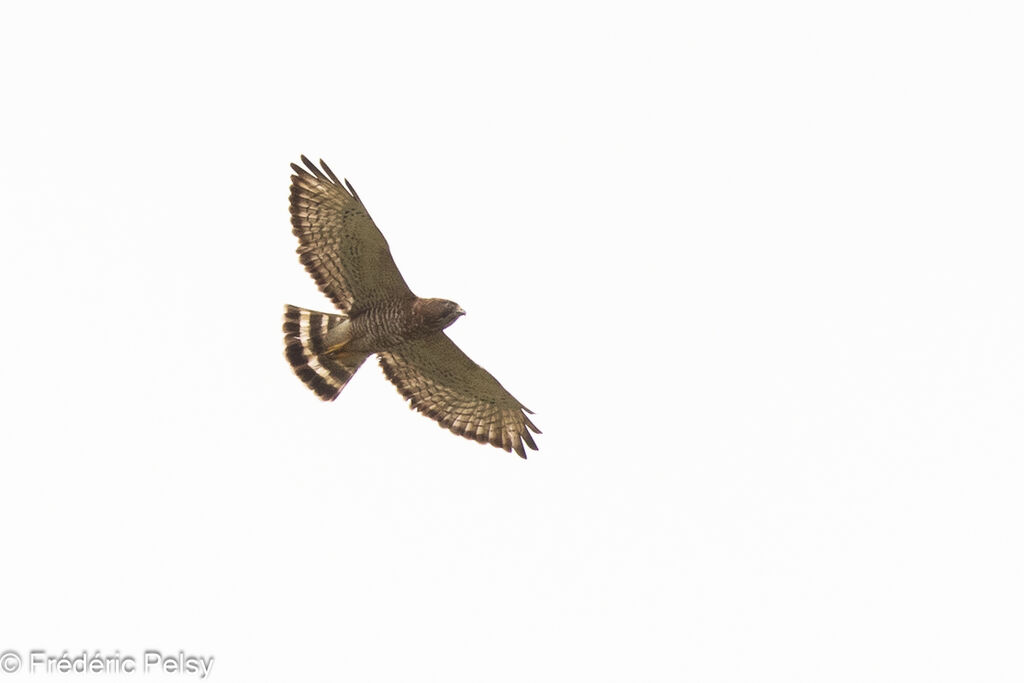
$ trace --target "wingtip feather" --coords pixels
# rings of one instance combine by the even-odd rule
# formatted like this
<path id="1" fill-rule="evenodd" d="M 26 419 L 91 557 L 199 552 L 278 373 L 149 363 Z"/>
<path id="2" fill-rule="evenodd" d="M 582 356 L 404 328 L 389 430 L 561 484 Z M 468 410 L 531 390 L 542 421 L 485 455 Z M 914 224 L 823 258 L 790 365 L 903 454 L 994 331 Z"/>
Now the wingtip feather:
<path id="1" fill-rule="evenodd" d="M 338 178 L 322 158 L 319 161 L 321 166 L 326 173 L 334 184 L 339 185 L 343 184 L 338 180 Z"/>
<path id="2" fill-rule="evenodd" d="M 526 453 L 521 439 L 517 439 L 513 447 L 514 450 L 519 457 L 523 459 L 527 459 Z"/>

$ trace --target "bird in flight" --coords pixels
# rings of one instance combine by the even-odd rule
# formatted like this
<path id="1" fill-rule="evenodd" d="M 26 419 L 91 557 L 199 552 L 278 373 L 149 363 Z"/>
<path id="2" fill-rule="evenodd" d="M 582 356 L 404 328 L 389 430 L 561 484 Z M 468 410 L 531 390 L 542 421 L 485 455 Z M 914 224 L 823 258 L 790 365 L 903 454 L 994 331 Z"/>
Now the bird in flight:
<path id="1" fill-rule="evenodd" d="M 348 180 L 342 182 L 321 159 L 319 168 L 303 155 L 304 168 L 292 163 L 290 210 L 294 234 L 298 237 L 300 261 L 341 313 L 327 313 L 286 305 L 283 327 L 286 357 L 296 375 L 323 401 L 334 400 L 366 359 L 375 353 L 385 374 L 412 407 L 454 433 L 526 457 L 525 445 L 537 451 L 531 432 L 541 433 L 526 414 L 532 414 L 488 372 L 474 362 L 443 332 L 466 311 L 450 300 L 417 297 L 409 288 L 391 256 L 389 246 Z"/>

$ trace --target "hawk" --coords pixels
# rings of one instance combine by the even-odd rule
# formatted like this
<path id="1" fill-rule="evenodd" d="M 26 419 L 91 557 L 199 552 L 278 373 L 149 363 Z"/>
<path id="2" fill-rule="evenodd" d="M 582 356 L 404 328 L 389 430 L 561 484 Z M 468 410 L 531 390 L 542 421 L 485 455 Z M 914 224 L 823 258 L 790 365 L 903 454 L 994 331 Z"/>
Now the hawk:
<path id="1" fill-rule="evenodd" d="M 293 233 L 298 237 L 300 261 L 341 313 L 325 313 L 286 305 L 283 327 L 286 357 L 296 375 L 323 401 L 334 400 L 368 357 L 376 353 L 384 373 L 413 408 L 454 433 L 526 457 L 525 446 L 538 450 L 530 432 L 541 433 L 526 414 L 533 414 L 484 369 L 474 363 L 443 331 L 466 312 L 451 300 L 417 297 L 409 288 L 391 256 L 389 246 L 349 182 L 342 183 L 322 159 L 319 168 L 302 155 L 304 168 L 292 163 L 290 208 Z"/>

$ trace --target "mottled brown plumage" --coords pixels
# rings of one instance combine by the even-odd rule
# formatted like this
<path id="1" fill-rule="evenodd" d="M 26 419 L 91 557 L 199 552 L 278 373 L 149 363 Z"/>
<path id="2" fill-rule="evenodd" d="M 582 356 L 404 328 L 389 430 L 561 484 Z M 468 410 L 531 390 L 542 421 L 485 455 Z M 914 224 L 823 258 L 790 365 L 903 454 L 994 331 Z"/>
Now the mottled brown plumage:
<path id="1" fill-rule="evenodd" d="M 466 356 L 442 331 L 465 313 L 456 303 L 442 299 L 421 299 L 412 293 L 395 265 L 387 243 L 349 182 L 342 183 L 322 160 L 319 168 L 303 156 L 305 168 L 293 164 L 290 204 L 294 234 L 299 238 L 299 258 L 321 289 L 343 313 L 329 314 L 287 306 L 284 327 L 287 359 L 300 379 L 323 400 L 334 400 L 368 356 L 377 353 L 382 370 L 414 408 L 456 434 L 526 456 L 524 445 L 538 449 L 530 432 L 541 433 L 525 414 L 531 412 L 511 395 L 489 373 Z"/>

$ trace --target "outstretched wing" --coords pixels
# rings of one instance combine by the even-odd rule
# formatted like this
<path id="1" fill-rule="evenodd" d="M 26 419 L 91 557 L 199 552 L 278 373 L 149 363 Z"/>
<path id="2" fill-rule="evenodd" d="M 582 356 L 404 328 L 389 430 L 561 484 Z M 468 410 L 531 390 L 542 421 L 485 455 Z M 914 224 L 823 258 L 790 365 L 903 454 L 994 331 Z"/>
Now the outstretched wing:
<path id="1" fill-rule="evenodd" d="M 346 180 L 344 186 L 321 159 L 322 170 L 302 155 L 306 169 L 292 163 L 290 209 L 294 233 L 301 241 L 297 251 L 302 262 L 321 290 L 344 312 L 363 310 L 375 302 L 413 296 L 393 260 L 386 240 L 373 222 L 354 189 Z"/>
<path id="2" fill-rule="evenodd" d="M 467 356 L 442 331 L 423 338 L 407 342 L 393 351 L 378 353 L 383 372 L 396 386 L 401 394 L 411 402 L 411 407 L 433 419 L 454 433 L 482 443 L 489 443 L 506 451 L 514 450 L 521 458 L 526 458 L 524 443 L 534 450 L 538 450 L 530 431 L 540 434 L 525 413 L 533 413 L 520 403 L 491 375 Z"/>

